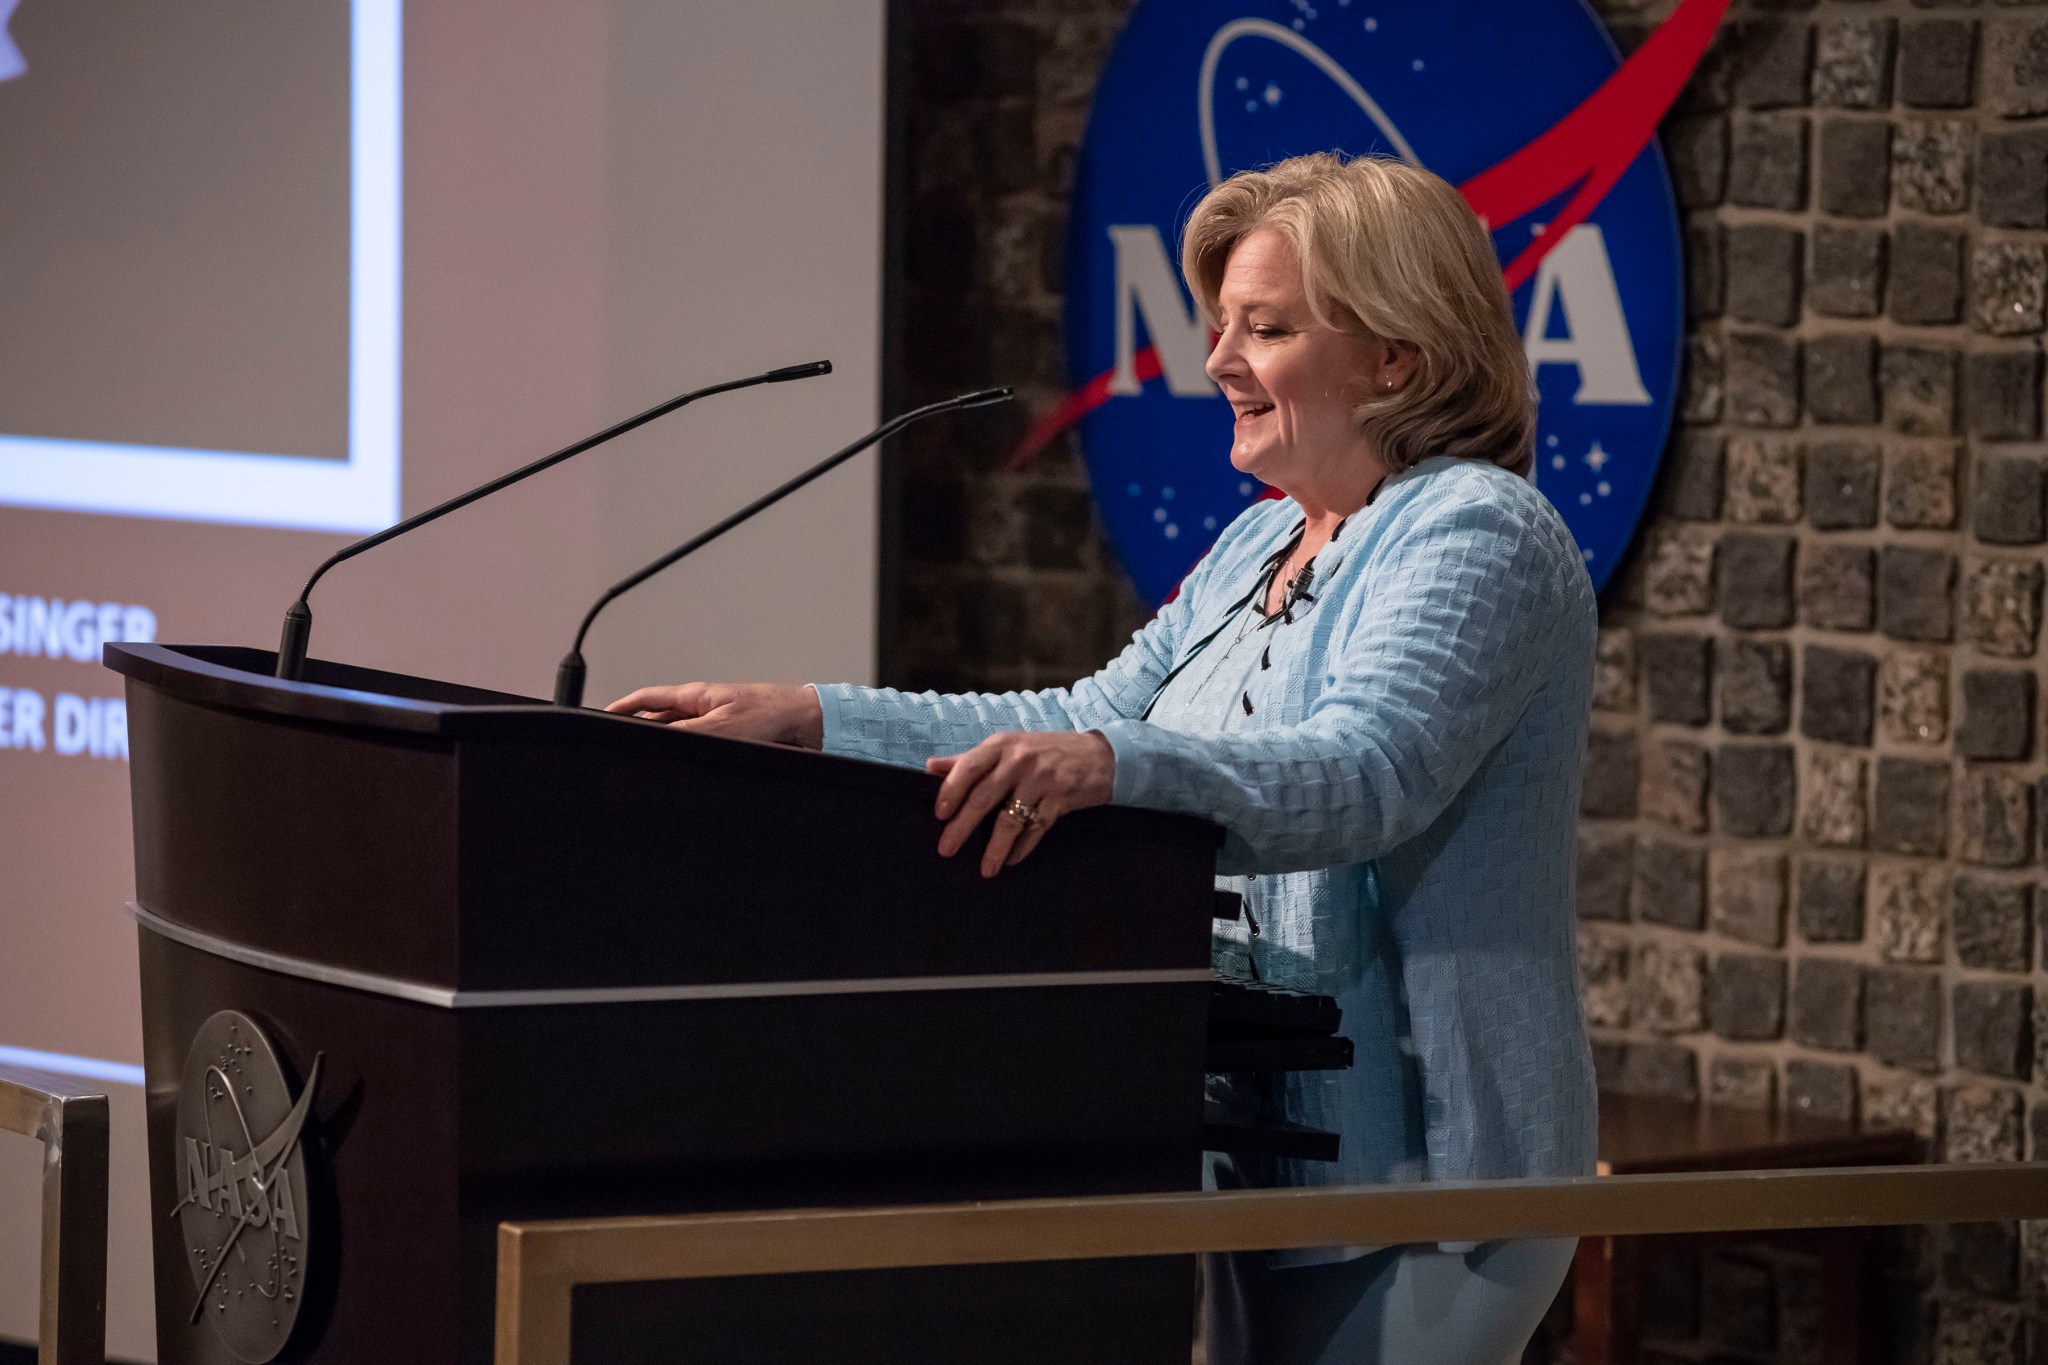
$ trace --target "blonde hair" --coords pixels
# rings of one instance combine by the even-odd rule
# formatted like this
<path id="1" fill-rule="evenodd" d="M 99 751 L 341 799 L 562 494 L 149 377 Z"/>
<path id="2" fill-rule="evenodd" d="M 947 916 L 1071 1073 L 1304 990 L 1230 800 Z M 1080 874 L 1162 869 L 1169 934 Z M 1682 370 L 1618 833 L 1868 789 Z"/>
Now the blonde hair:
<path id="1" fill-rule="evenodd" d="M 1319 153 L 1286 159 L 1263 170 L 1239 172 L 1214 188 L 1194 209 L 1183 236 L 1181 268 L 1192 292 L 1215 326 L 1225 265 L 1235 246 L 1256 229 L 1274 228 L 1290 243 L 1300 264 L 1310 307 L 1319 323 L 1415 345 L 1419 359 L 1414 380 L 1392 392 L 1362 392 L 1353 408 L 1353 423 L 1391 472 L 1400 472 L 1429 456 L 1441 454 L 1482 460 L 1521 472 L 1531 459 L 1536 399 L 1501 271 L 1485 227 L 1452 187 L 1440 177 L 1399 160 Z"/>

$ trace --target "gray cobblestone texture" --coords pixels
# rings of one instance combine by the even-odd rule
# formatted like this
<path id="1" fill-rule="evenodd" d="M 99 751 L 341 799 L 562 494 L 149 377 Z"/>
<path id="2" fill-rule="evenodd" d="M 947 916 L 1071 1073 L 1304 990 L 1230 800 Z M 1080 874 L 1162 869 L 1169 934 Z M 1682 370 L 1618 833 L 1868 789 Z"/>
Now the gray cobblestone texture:
<path id="1" fill-rule="evenodd" d="M 1664 516 L 1684 521 L 1711 522 L 1720 517 L 1726 437 L 1717 432 L 1682 430 L 1675 433 L 1660 473 L 1659 509 Z"/>
<path id="2" fill-rule="evenodd" d="M 1964 967 L 2018 973 L 2030 970 L 2034 921 L 2034 888 L 2030 883 L 1973 875 L 1959 875 L 1954 879 L 1952 910 L 1953 938 L 1957 962 Z"/>
<path id="3" fill-rule="evenodd" d="M 1645 606 L 1652 614 L 1667 617 L 1699 616 L 1711 610 L 1714 602 L 1714 569 L 1717 542 L 1711 532 L 1681 527 L 1652 528 L 1643 551 Z"/>
<path id="4" fill-rule="evenodd" d="M 1942 865 L 1881 862 L 1871 873 L 1869 898 L 1875 941 L 1882 959 L 1889 962 L 1938 964 L 1943 960 L 1951 876 Z"/>
<path id="5" fill-rule="evenodd" d="M 1716 829 L 1737 837 L 1762 838 L 1781 836 L 1791 831 L 1796 799 L 1795 752 L 1789 744 L 1725 744 L 1716 754 L 1713 793 Z"/>
<path id="6" fill-rule="evenodd" d="M 1803 445 L 1794 438 L 1738 433 L 1727 439 L 1723 515 L 1732 522 L 1785 524 L 1799 521 L 1801 513 L 1801 476 Z"/>
<path id="7" fill-rule="evenodd" d="M 1970 1083 L 1942 1087 L 1941 1100 L 1942 1159 L 1952 1162 L 2016 1161 L 2022 1158 L 2024 1102 L 2020 1093 L 2010 1087 Z"/>
<path id="8" fill-rule="evenodd" d="M 1814 1118 L 1851 1122 L 1855 1120 L 1858 1089 L 1857 1073 L 1852 1066 L 1828 1064 L 1796 1058 L 1786 1064 L 1786 1092 L 1788 1109 L 1793 1113 Z"/>
<path id="9" fill-rule="evenodd" d="M 1893 53 L 1896 39 L 1896 23 L 1888 18 L 1859 16 L 1824 21 L 1817 28 L 1811 86 L 1814 105 L 1854 109 L 1876 109 L 1886 107 L 1891 99 Z"/>
<path id="10" fill-rule="evenodd" d="M 1768 948 L 1779 948 L 1784 940 L 1786 888 L 1786 862 L 1783 854 L 1731 846 L 1714 848 L 1709 855 L 1709 883 L 1710 927 L 1716 932 L 1741 943 Z"/>
<path id="11" fill-rule="evenodd" d="M 1806 546 L 1799 563 L 1799 619 L 1807 625 L 1833 630 L 1862 632 L 1873 628 L 1875 553 L 1869 546 L 1824 544 Z"/>
<path id="12" fill-rule="evenodd" d="M 1748 735 L 1780 734 L 1789 724 L 1791 708 L 1791 650 L 1783 641 L 1739 639 L 1729 640 L 1719 652 L 1717 674 L 1723 727 L 1732 733 Z"/>
<path id="13" fill-rule="evenodd" d="M 1995 18 L 1986 27 L 1982 71 L 1981 101 L 1989 110 L 2009 117 L 2048 113 L 2048 22 L 2036 17 Z"/>
<path id="14" fill-rule="evenodd" d="M 1727 952 L 1714 959 L 1710 977 L 1707 1013 L 1716 1035 L 1734 1041 L 1767 1041 L 1779 1038 L 1784 1030 L 1786 1002 L 1786 966 L 1783 958 L 1776 955 Z M 1710 1070 L 1710 1088 L 1714 1077 Z"/>
<path id="15" fill-rule="evenodd" d="M 2031 780 L 2007 770 L 1986 767 L 1967 769 L 1957 784 L 1957 826 L 1956 856 L 1966 863 L 1994 867 L 2017 867 L 2031 861 L 2033 850 L 2034 788 Z"/>
<path id="16" fill-rule="evenodd" d="M 1974 131 L 1968 122 L 1952 119 L 1904 119 L 1895 127 L 1892 139 L 1892 188 L 1897 207 L 1924 213 L 1941 215 L 1959 213 L 1968 207 L 1972 175 Z"/>
<path id="17" fill-rule="evenodd" d="M 1755 428 L 1783 428 L 1797 425 L 1800 413 L 1800 344 L 1797 339 L 1773 332 L 1733 331 L 1724 338 L 1724 377 L 1728 420 L 1739 426 Z"/>
<path id="18" fill-rule="evenodd" d="M 1792 982 L 1791 1038 L 1802 1045 L 1827 1051 L 1854 1052 L 1862 1047 L 1863 1023 L 1863 968 L 1853 961 L 1820 957 L 1803 957 L 1797 962 Z"/>
<path id="19" fill-rule="evenodd" d="M 2037 229 L 2048 227 L 2048 128 L 2028 127 L 2016 129 L 1985 130 L 1981 135 L 1979 153 L 1981 179 L 1976 214 L 1981 223 L 1996 228 Z"/>
<path id="20" fill-rule="evenodd" d="M 1686 208 L 1712 207 L 1722 202 L 1727 181 L 1729 154 L 1729 127 L 1726 117 L 1675 118 L 1666 122 L 1661 134 L 1678 201 Z"/>
<path id="21" fill-rule="evenodd" d="M 1885 462 L 1885 507 L 1887 524 L 1898 529 L 1945 529 L 1954 525 L 1956 514 L 1957 449 L 1951 442 L 1915 442 L 1889 446 Z"/>
<path id="22" fill-rule="evenodd" d="M 2032 441 L 2040 435 L 2042 391 L 2041 355 L 2033 350 L 2002 350 L 1975 353 L 1967 357 L 1965 375 L 1966 426 L 1970 435 L 1989 441 Z"/>
<path id="23" fill-rule="evenodd" d="M 1933 1074 L 1940 1067 L 1944 1034 L 1942 1023 L 1942 983 L 1938 973 L 1925 969 L 1887 967 L 1871 969 L 1866 973 L 1864 1003 L 1865 1050 L 1880 1063 Z"/>
<path id="24" fill-rule="evenodd" d="M 1799 937 L 1806 942 L 1818 944 L 1851 944 L 1861 942 L 1864 936 L 1866 868 L 1862 858 L 1807 853 L 1799 858 L 1797 876 L 1797 922 Z"/>
<path id="25" fill-rule="evenodd" d="M 1686 338 L 1680 405 L 1680 421 L 1695 425 L 1713 423 L 1720 419 L 1725 401 L 1725 350 L 1718 332 L 1694 332 Z"/>
<path id="26" fill-rule="evenodd" d="M 1647 835 L 1638 846 L 1632 868 L 1631 896 L 1637 918 L 1647 923 L 1688 930 L 1699 930 L 1705 922 L 1706 880 L 1706 857 L 1703 849 Z"/>
<path id="27" fill-rule="evenodd" d="M 1822 118 L 1817 137 L 1819 146 L 1817 201 L 1822 212 L 1838 217 L 1875 218 L 1886 213 L 1891 195 L 1893 136 L 1890 123 L 1837 117 Z M 1796 204 L 1765 207 L 1800 207 Z"/>
<path id="28" fill-rule="evenodd" d="M 1776 1109 L 1777 1088 L 1775 1067 L 1767 1060 L 1718 1055 L 1709 1064 L 1707 1095 L 1708 1102 L 1718 1106 L 1767 1112 Z M 1697 1307 L 1682 1321 L 1692 1323 L 1690 1330 L 1680 1327 L 1677 1334 L 1689 1337 L 1697 1334 Z M 1782 961 L 1769 959 L 1777 963 L 1782 980 Z"/>
<path id="29" fill-rule="evenodd" d="M 1899 103 L 1914 108 L 1954 109 L 1968 106 L 1973 94 L 1978 24 L 1972 20 L 1934 19 L 1909 23 L 1904 27 L 1900 41 L 1897 81 Z"/>
<path id="30" fill-rule="evenodd" d="M 1818 424 L 1866 426 L 1876 423 L 1879 415 L 1879 394 L 1877 386 L 1878 344 L 1873 337 L 1850 334 L 1831 334 L 1807 338 L 1804 344 L 1803 392 L 1809 417 Z"/>
<path id="31" fill-rule="evenodd" d="M 1964 299 L 1966 233 L 1933 223 L 1905 220 L 1894 226 L 1889 257 L 1889 314 L 1895 321 L 1915 325 L 1937 325 L 1954 323 L 1961 317 Z"/>
<path id="32" fill-rule="evenodd" d="M 2009 659 L 2033 656 L 2038 636 L 2043 567 L 2037 559 L 1986 557 L 1970 561 L 1962 578 L 1962 640 L 1987 654 Z"/>
<path id="33" fill-rule="evenodd" d="M 1581 918 L 1593 920 L 1624 921 L 1628 919 L 1629 893 L 1632 877 L 1634 837 L 1630 834 L 1589 828 L 1580 831 L 1578 838 L 1578 910 Z"/>
<path id="34" fill-rule="evenodd" d="M 1955 431 L 1957 353 L 1949 349 L 1902 344 L 1884 346 L 1879 371 L 1884 390 L 1885 423 L 1891 429 L 1906 435 L 1945 436 Z"/>
<path id="35" fill-rule="evenodd" d="M 1861 1112 L 1863 1122 L 1871 1129 L 1914 1132 L 1930 1143 L 1936 1138 L 1939 1112 L 1938 1093 L 1933 1084 L 1925 1080 L 1893 1077 L 1866 1077 L 1862 1089 Z"/>
<path id="36" fill-rule="evenodd" d="M 1619 933 L 1582 927 L 1577 939 L 1577 953 L 1583 1010 L 1588 1023 L 1596 1027 L 1622 1028 L 1630 1024 L 1628 969 L 1631 944 Z"/>
<path id="37" fill-rule="evenodd" d="M 1594 817 L 1627 818 L 1636 815 L 1636 794 L 1639 778 L 1638 737 L 1631 731 L 1596 729 L 1590 733 L 1581 802 L 1582 814 Z"/>
<path id="38" fill-rule="evenodd" d="M 2048 244 L 2038 240 L 2005 240 L 1978 243 L 1971 257 L 1971 321 L 1976 330 L 1994 336 L 2038 335 L 2044 328 L 2044 306 L 2048 306 Z"/>
<path id="39" fill-rule="evenodd" d="M 1944 762 L 1885 756 L 1879 758 L 1876 773 L 1872 845 L 1881 851 L 1937 857 L 1946 853 L 1951 785 L 1950 767 Z"/>
<path id="40" fill-rule="evenodd" d="M 1675 632 L 1658 632 L 1641 635 L 1638 646 L 1642 662 L 1642 678 L 1648 714 L 1653 721 L 1703 726 L 1711 719 L 1712 638 L 1705 635 Z"/>
<path id="41" fill-rule="evenodd" d="M 1630 1012 L 1634 1026 L 1663 1034 L 1681 1034 L 1701 1031 L 1706 1025 L 1707 960 L 1703 950 L 1651 941 L 1637 944 L 1630 968 Z"/>
<path id="42" fill-rule="evenodd" d="M 1852 751 L 1815 748 L 1805 751 L 1799 791 L 1801 836 L 1809 843 L 1820 847 L 1861 848 L 1867 839 L 1868 761 L 1863 755 Z"/>
<path id="43" fill-rule="evenodd" d="M 1726 273 L 1722 306 L 1728 316 L 1740 322 L 1784 326 L 1795 323 L 1800 316 L 1803 251 L 1803 233 L 1774 224 L 1748 224 L 1729 227 L 1725 234 Z"/>
<path id="44" fill-rule="evenodd" d="M 1839 225 L 1822 221 L 1813 226 L 1806 294 L 1808 306 L 1817 314 L 1841 318 L 1871 317 L 1879 314 L 1885 291 L 1888 254 L 1886 233 L 1880 228 Z"/>
<path id="45" fill-rule="evenodd" d="M 1809 73 L 1813 55 L 1813 28 L 1806 23 L 1797 21 L 1768 21 L 1744 25 L 1736 34 L 1734 46 L 1734 96 L 1738 103 L 1751 109 L 1806 105 L 1808 98 Z"/>
<path id="46" fill-rule="evenodd" d="M 1877 658 L 1861 651 L 1810 645 L 1804 650 L 1801 692 L 1800 731 L 1805 737 L 1836 744 L 1869 745 L 1874 725 Z"/>
<path id="47" fill-rule="evenodd" d="M 1976 487 L 1970 512 L 1970 530 L 1986 544 L 2041 544 L 2044 509 L 2041 459 L 2029 454 L 1989 454 L 1976 462 Z"/>
<path id="48" fill-rule="evenodd" d="M 1792 577 L 1795 542 L 1790 535 L 1760 532 L 1729 532 L 1722 537 L 1718 550 L 1717 587 L 1721 619 L 1728 626 L 1743 629 L 1774 628 L 1789 625 L 1793 618 Z"/>
<path id="49" fill-rule="evenodd" d="M 1603 628 L 1598 635 L 1593 702 L 1595 709 L 1626 712 L 1635 709 L 1638 699 L 1638 655 L 1635 633 L 1625 628 Z"/>
<path id="50" fill-rule="evenodd" d="M 1688 320 L 1696 322 L 1720 317 L 1723 311 L 1727 279 L 1726 230 L 1717 222 L 1688 224 L 1686 238 L 1686 307 Z"/>
<path id="51" fill-rule="evenodd" d="M 1709 753 L 1700 745 L 1674 739 L 1651 739 L 1644 752 L 1641 768 L 1641 814 L 1647 819 L 1687 833 L 1704 833 L 1707 827 L 1706 803 L 1711 767 Z"/>
<path id="52" fill-rule="evenodd" d="M 1804 210 L 1807 199 L 1808 120 L 1805 116 L 1785 113 L 1737 114 L 1730 121 L 1728 169 L 1729 201 L 1745 207 L 1786 210 Z"/>
<path id="53" fill-rule="evenodd" d="M 1956 750 L 1963 757 L 1971 759 L 2017 761 L 2031 756 L 2037 678 L 2032 672 L 2003 668 L 1966 670 L 1962 679 L 1962 716 L 1956 732 Z"/>
<path id="54" fill-rule="evenodd" d="M 2031 987 L 2016 983 L 1971 981 L 1955 985 L 1951 1007 L 1956 1066 L 1966 1071 L 2024 1081 L 2032 1077 L 2033 1048 L 2031 1036 L 2033 997 Z"/>
<path id="55" fill-rule="evenodd" d="M 1947 738 L 1949 721 L 1948 664 L 1944 651 L 1902 648 L 1888 653 L 1880 664 L 1878 684 L 1878 734 L 1888 742 L 1900 744 L 1938 744 Z"/>
<path id="56" fill-rule="evenodd" d="M 1603 1087 L 1618 1093 L 1696 1102 L 1699 1096 L 1698 1058 L 1691 1048 L 1675 1042 L 1629 1042 L 1623 1046 L 1609 1081 L 1603 1081 Z"/>
<path id="57" fill-rule="evenodd" d="M 1953 600 L 1956 571 L 1954 556 L 1943 550 L 1888 543 L 1879 550 L 1878 587 L 1878 621 L 1880 630 L 1891 638 L 1904 641 L 1936 642 L 1949 640 L 1953 632 Z"/>
<path id="58" fill-rule="evenodd" d="M 1805 501 L 1808 523 L 1819 530 L 1869 529 L 1877 524 L 1882 456 L 1880 445 L 1870 440 L 1835 439 L 1813 443 L 1808 449 L 1806 459 Z"/>

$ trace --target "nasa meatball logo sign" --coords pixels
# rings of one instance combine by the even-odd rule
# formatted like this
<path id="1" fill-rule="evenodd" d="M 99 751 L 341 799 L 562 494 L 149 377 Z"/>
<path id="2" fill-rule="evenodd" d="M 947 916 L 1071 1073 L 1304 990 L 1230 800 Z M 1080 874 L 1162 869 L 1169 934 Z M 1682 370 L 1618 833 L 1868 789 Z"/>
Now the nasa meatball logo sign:
<path id="1" fill-rule="evenodd" d="M 318 1056 L 295 1099 L 275 1048 L 257 1022 L 236 1010 L 212 1015 L 197 1031 L 183 1072 L 175 1133 L 178 1201 L 171 1211 L 185 1245 L 195 1291 L 188 1307 L 191 1322 L 207 1321 L 235 1360 L 257 1365 L 276 1359 L 289 1341 L 305 1299 L 311 1226 L 304 1134 L 322 1067 Z"/>
<path id="2" fill-rule="evenodd" d="M 1710 41 L 1727 0 L 1686 0 L 1625 64 L 1583 0 L 1436 0 L 1423 6 L 1380 0 L 1139 0 L 1102 74 L 1076 173 L 1068 253 L 1067 349 L 1076 390 L 1025 438 L 1021 459 L 1076 422 L 1099 513 L 1123 564 L 1148 600 L 1165 599 L 1228 522 L 1266 491 L 1228 466 L 1229 408 L 1202 370 L 1212 338 L 1178 278 L 1178 233 L 1199 196 L 1231 173 L 1313 150 L 1402 157 L 1449 179 L 1490 227 L 1541 399 L 1536 450 L 1538 483 L 1570 524 L 1596 584 L 1604 583 L 1631 538 L 1650 490 L 1672 417 L 1684 334 L 1679 216 L 1653 131 Z"/>

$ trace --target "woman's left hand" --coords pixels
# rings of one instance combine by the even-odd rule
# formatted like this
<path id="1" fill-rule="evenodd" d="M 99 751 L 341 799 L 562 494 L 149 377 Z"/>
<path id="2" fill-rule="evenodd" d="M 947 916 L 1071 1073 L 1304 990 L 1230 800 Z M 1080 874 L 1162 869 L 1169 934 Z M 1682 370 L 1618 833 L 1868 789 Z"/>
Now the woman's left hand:
<path id="1" fill-rule="evenodd" d="M 991 878 L 1005 865 L 1015 865 L 1032 851 L 1052 824 L 1066 812 L 1109 803 L 1113 792 L 1115 757 L 1109 742 L 1099 731 L 1007 733 L 992 736 L 964 754 L 927 759 L 926 770 L 945 777 L 934 810 L 939 819 L 947 821 L 937 851 L 949 858 L 965 844 L 975 827 L 993 811 L 997 812 L 981 866 L 982 876 Z M 1035 811 L 1036 819 L 1028 822 L 1006 812 L 1012 800 Z"/>

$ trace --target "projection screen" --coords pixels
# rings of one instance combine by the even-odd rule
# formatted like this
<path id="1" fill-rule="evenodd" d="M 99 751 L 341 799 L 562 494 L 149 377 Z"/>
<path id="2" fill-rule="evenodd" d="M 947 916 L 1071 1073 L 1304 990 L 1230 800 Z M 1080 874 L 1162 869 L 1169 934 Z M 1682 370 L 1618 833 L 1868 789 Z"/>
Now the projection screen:
<path id="1" fill-rule="evenodd" d="M 119 681 L 96 663 L 105 640 L 275 644 L 282 612 L 314 564 L 347 541 L 687 389 L 777 366 L 829 358 L 834 375 L 711 398 L 337 570 L 315 592 L 313 655 L 544 696 L 582 610 L 603 586 L 872 426 L 878 418 L 884 41 L 882 1 L 540 0 L 0 0 L 0 926 L 0 1059 L 103 1077 L 115 1104 L 109 1355 L 154 1360 L 144 1172 L 125 728 Z M 702 676 L 867 680 L 873 668 L 876 475 L 868 455 L 618 604 L 591 635 L 589 696 L 598 703 L 639 683 Z M 39 1152 L 33 1142 L 0 1138 L 0 1339 L 34 1339 Z"/>

